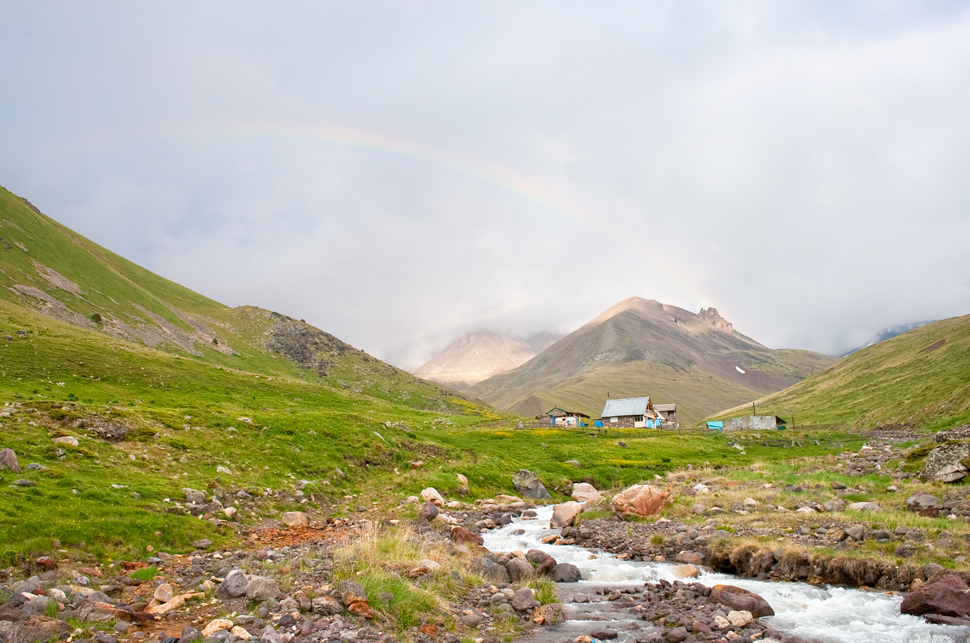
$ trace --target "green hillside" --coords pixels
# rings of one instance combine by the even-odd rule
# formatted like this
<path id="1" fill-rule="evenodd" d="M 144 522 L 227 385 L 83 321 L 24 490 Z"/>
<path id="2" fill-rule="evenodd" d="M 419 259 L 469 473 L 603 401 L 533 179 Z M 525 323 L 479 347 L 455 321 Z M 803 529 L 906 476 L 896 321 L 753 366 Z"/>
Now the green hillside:
<path id="1" fill-rule="evenodd" d="M 940 428 L 970 422 L 970 315 L 932 323 L 851 354 L 829 368 L 785 390 L 757 400 L 757 414 L 775 414 L 790 420 L 793 416 L 798 424 L 843 424 L 866 428 L 881 425 L 907 425 L 925 428 Z M 717 415 L 728 417 L 741 415 L 750 410 L 750 405 L 729 410 Z"/>
<path id="2" fill-rule="evenodd" d="M 724 407 L 752 400 L 768 392 L 780 390 L 834 363 L 835 358 L 807 351 L 769 349 L 736 331 L 712 309 L 697 314 L 658 302 L 632 298 L 609 310 L 516 369 L 481 382 L 463 391 L 501 409 L 523 415 L 537 415 L 557 406 L 599 417 L 608 394 L 613 397 L 650 396 L 655 403 L 677 403 L 679 421 L 691 424 Z"/>

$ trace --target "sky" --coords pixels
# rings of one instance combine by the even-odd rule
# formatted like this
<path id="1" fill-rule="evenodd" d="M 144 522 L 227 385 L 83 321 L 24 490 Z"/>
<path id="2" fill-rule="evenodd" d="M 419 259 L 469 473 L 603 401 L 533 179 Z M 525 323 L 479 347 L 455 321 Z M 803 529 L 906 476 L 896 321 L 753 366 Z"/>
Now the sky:
<path id="1" fill-rule="evenodd" d="M 414 368 L 463 333 L 485 328 L 526 335 L 541 330 L 572 331 L 613 305 L 635 295 L 686 308 L 716 307 L 738 330 L 772 348 L 802 348 L 835 355 L 857 346 L 886 326 L 970 314 L 970 2 L 920 1 L 489 1 L 448 0 L 73 2 L 0 0 L 0 183 L 71 229 L 155 272 L 230 306 L 252 304 L 302 319 L 400 367 Z"/>

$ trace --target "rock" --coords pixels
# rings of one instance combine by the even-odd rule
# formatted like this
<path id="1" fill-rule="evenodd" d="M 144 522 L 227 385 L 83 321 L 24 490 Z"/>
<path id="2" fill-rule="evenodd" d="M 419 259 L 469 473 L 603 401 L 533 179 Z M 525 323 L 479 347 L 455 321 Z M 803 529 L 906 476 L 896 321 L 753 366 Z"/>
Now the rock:
<path id="1" fill-rule="evenodd" d="M 517 557 L 513 557 L 505 566 L 511 581 L 516 582 L 530 578 L 535 574 L 534 570 L 531 564 Z"/>
<path id="2" fill-rule="evenodd" d="M 0 641 L 7 643 L 41 643 L 67 637 L 72 631 L 71 625 L 64 621 L 39 615 L 32 615 L 16 623 L 9 621 L 0 621 Z"/>
<path id="3" fill-rule="evenodd" d="M 719 602 L 736 610 L 743 610 L 749 612 L 755 617 L 770 616 L 774 615 L 774 611 L 768 603 L 761 596 L 738 587 L 727 585 L 715 585 L 711 591 L 710 598 L 714 601 Z"/>
<path id="4" fill-rule="evenodd" d="M 51 601 L 47 596 L 34 596 L 26 601 L 21 607 L 22 614 L 33 615 L 38 614 L 43 615 L 48 606 Z"/>
<path id="5" fill-rule="evenodd" d="M 552 499 L 550 495 L 539 479 L 538 475 L 531 471 L 524 469 L 520 469 L 513 475 L 512 480 L 515 490 L 525 498 L 530 499 Z"/>
<path id="6" fill-rule="evenodd" d="M 564 622 L 568 618 L 562 605 L 557 603 L 550 603 L 539 607 L 533 620 L 539 625 L 553 626 Z"/>
<path id="7" fill-rule="evenodd" d="M 184 487 L 183 492 L 185 496 L 185 500 L 190 503 L 197 504 L 204 504 L 206 501 L 206 496 L 204 492 L 194 489 Z"/>
<path id="8" fill-rule="evenodd" d="M 231 620 L 223 618 L 217 618 L 208 623 L 201 632 L 204 637 L 208 637 L 221 630 L 230 630 L 234 625 Z"/>
<path id="9" fill-rule="evenodd" d="M 923 492 L 918 492 L 907 498 L 906 505 L 910 510 L 918 512 L 925 509 L 941 507 L 941 503 L 940 499 L 930 494 Z"/>
<path id="10" fill-rule="evenodd" d="M 217 474 L 228 475 L 234 475 L 231 469 L 223 465 L 217 465 L 216 470 Z"/>
<path id="11" fill-rule="evenodd" d="M 822 506 L 828 512 L 840 512 L 844 510 L 845 506 L 845 502 L 840 499 L 835 499 L 824 502 Z"/>
<path id="12" fill-rule="evenodd" d="M 52 438 L 52 442 L 73 447 L 78 447 L 79 443 L 76 437 L 72 436 L 61 436 L 53 439 Z"/>
<path id="13" fill-rule="evenodd" d="M 275 580 L 269 578 L 258 576 L 252 576 L 246 588 L 246 597 L 250 599 L 259 601 L 278 598 L 281 594 L 279 586 Z"/>
<path id="14" fill-rule="evenodd" d="M 337 600 L 329 596 L 319 596 L 312 599 L 311 604 L 312 613 L 328 616 L 340 614 L 343 610 L 343 608 Z"/>
<path id="15" fill-rule="evenodd" d="M 367 619 L 373 619 L 377 616 L 375 612 L 368 602 L 364 601 L 360 601 L 352 603 L 348 607 L 348 611 L 355 616 Z"/>
<path id="16" fill-rule="evenodd" d="M 435 518 L 439 513 L 438 507 L 433 502 L 425 502 L 419 510 L 418 515 L 418 519 L 424 519 L 429 521 Z"/>
<path id="17" fill-rule="evenodd" d="M 234 640 L 248 640 L 252 638 L 252 636 L 247 630 L 240 626 L 235 626 L 231 628 L 229 633 L 231 634 Z"/>
<path id="18" fill-rule="evenodd" d="M 688 633 L 685 627 L 681 626 L 674 628 L 667 632 L 666 639 L 671 643 L 680 643 L 686 640 L 688 636 Z"/>
<path id="19" fill-rule="evenodd" d="M 618 638 L 618 633 L 614 630 L 597 630 L 590 632 L 590 638 L 597 640 L 612 640 Z"/>
<path id="20" fill-rule="evenodd" d="M 865 526 L 860 524 L 854 524 L 849 526 L 844 529 L 846 535 L 856 541 L 862 541 L 864 538 L 865 530 Z"/>
<path id="21" fill-rule="evenodd" d="M 178 639 L 178 643 L 191 643 L 202 639 L 202 635 L 200 631 L 194 627 L 187 625 L 183 627 L 183 628 Z"/>
<path id="22" fill-rule="evenodd" d="M 703 556 L 694 551 L 686 550 L 681 552 L 675 557 L 675 561 L 678 562 L 693 565 L 699 565 L 703 563 Z"/>
<path id="23" fill-rule="evenodd" d="M 682 579 L 687 578 L 699 578 L 700 571 L 698 567 L 692 564 L 684 564 L 674 569 L 674 574 Z"/>
<path id="24" fill-rule="evenodd" d="M 200 550 L 208 549 L 212 545 L 212 541 L 206 538 L 197 540 L 191 542 L 191 544 L 195 549 Z"/>
<path id="25" fill-rule="evenodd" d="M 503 494 L 497 494 L 494 499 L 497 504 L 506 505 L 511 505 L 521 503 L 523 503 L 523 499 L 516 496 L 507 495 Z"/>
<path id="26" fill-rule="evenodd" d="M 505 566 L 498 563 L 490 557 L 481 557 L 473 561 L 473 569 L 478 571 L 487 578 L 497 583 L 504 583 L 509 582 L 509 573 Z"/>
<path id="27" fill-rule="evenodd" d="M 46 571 L 50 571 L 57 568 L 57 564 L 55 560 L 50 556 L 41 556 L 35 560 L 35 564 Z"/>
<path id="28" fill-rule="evenodd" d="M 927 455 L 925 465 L 918 476 L 925 481 L 956 482 L 963 479 L 968 473 L 968 468 L 961 462 L 970 455 L 970 444 L 963 442 L 955 442 L 941 445 L 935 448 Z"/>
<path id="29" fill-rule="evenodd" d="M 174 589 L 170 583 L 163 583 L 156 588 L 152 596 L 157 600 L 163 603 L 170 601 L 175 596 Z"/>
<path id="30" fill-rule="evenodd" d="M 106 622 L 114 620 L 119 620 L 130 621 L 132 617 L 131 613 L 127 612 L 107 603 L 98 601 L 85 600 L 81 602 L 75 613 L 75 617 L 82 622 Z"/>
<path id="31" fill-rule="evenodd" d="M 850 510 L 864 512 L 877 512 L 881 508 L 877 502 L 856 502 L 848 504 L 846 508 Z"/>
<path id="32" fill-rule="evenodd" d="M 273 627 L 272 625 L 266 625 L 262 631 L 259 638 L 259 643 L 280 643 L 279 635 Z"/>
<path id="33" fill-rule="evenodd" d="M 464 615 L 459 619 L 463 624 L 471 628 L 477 628 L 483 621 L 483 615 L 478 613 L 473 613 L 471 614 Z"/>
<path id="34" fill-rule="evenodd" d="M 611 501 L 611 508 L 614 513 L 624 519 L 634 516 L 650 516 L 659 514 L 671 501 L 671 495 L 669 490 L 663 490 L 652 485 L 638 484 L 630 487 L 615 495 Z"/>
<path id="35" fill-rule="evenodd" d="M 438 491 L 433 487 L 429 487 L 421 491 L 420 497 L 423 501 L 432 503 L 438 507 L 445 507 L 445 501 Z"/>
<path id="36" fill-rule="evenodd" d="M 464 475 L 460 473 L 456 473 L 456 476 L 460 484 L 465 487 L 468 487 L 469 483 L 467 477 Z"/>
<path id="37" fill-rule="evenodd" d="M 366 590 L 363 586 L 358 583 L 351 581 L 342 581 L 340 584 L 340 593 L 343 604 L 348 607 L 352 604 L 358 602 L 366 602 L 368 598 Z"/>
<path id="38" fill-rule="evenodd" d="M 566 460 L 565 463 L 566 463 L 581 469 L 582 465 L 579 461 L 575 460 Z"/>
<path id="39" fill-rule="evenodd" d="M 219 598 L 223 600 L 245 596 L 249 580 L 241 570 L 235 569 L 227 574 L 223 582 L 216 588 L 215 595 Z"/>
<path id="40" fill-rule="evenodd" d="M 559 505 L 555 505 L 550 522 L 550 529 L 561 529 L 564 527 L 573 525 L 576 519 L 582 512 L 585 506 L 582 502 L 570 501 Z"/>
<path id="41" fill-rule="evenodd" d="M 578 582 L 581 578 L 581 573 L 578 567 L 569 563 L 558 563 L 553 570 L 553 580 L 556 582 L 567 583 Z"/>
<path id="42" fill-rule="evenodd" d="M 963 617 L 970 616 L 970 587 L 959 575 L 950 575 L 937 582 L 922 587 L 911 593 L 904 598 L 900 606 L 900 613 L 919 616 L 926 614 L 937 614 L 953 617 Z"/>
<path id="43" fill-rule="evenodd" d="M 456 542 L 473 544 L 476 545 L 483 545 L 483 537 L 462 526 L 453 526 L 451 530 L 451 539 Z"/>
<path id="44" fill-rule="evenodd" d="M 594 504 L 602 498 L 602 493 L 596 489 L 592 484 L 586 483 L 574 483 L 571 497 L 578 502 L 589 504 Z"/>
<path id="45" fill-rule="evenodd" d="M 540 604 L 535 599 L 533 590 L 527 587 L 523 587 L 516 591 L 513 595 L 511 603 L 513 608 L 517 611 L 526 611 L 538 606 Z"/>
<path id="46" fill-rule="evenodd" d="M 303 512 L 297 511 L 283 513 L 281 517 L 282 522 L 289 527 L 294 528 L 298 528 L 307 527 L 309 524 L 308 516 Z"/>
<path id="47" fill-rule="evenodd" d="M 0 449 L 0 469 L 8 469 L 15 473 L 19 473 L 21 470 L 16 453 L 11 448 Z"/>
<path id="48" fill-rule="evenodd" d="M 749 611 L 742 610 L 738 611 L 732 611 L 728 613 L 726 618 L 733 627 L 740 628 L 745 626 L 753 620 L 753 616 Z"/>

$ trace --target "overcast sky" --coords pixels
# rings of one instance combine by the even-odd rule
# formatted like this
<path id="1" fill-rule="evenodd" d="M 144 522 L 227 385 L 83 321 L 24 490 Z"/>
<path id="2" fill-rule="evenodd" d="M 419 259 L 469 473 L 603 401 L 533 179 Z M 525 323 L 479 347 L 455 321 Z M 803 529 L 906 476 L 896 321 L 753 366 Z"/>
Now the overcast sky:
<path id="1" fill-rule="evenodd" d="M 842 352 L 889 325 L 970 314 L 970 2 L 925 2 L 511 1 L 63 2 L 0 0 L 0 183 L 88 238 L 158 273 L 228 305 L 254 304 L 298 317 L 401 367 L 413 367 L 469 329 L 572 331 L 606 308 L 632 295 L 693 309 L 714 306 L 740 331 L 769 346 Z"/>

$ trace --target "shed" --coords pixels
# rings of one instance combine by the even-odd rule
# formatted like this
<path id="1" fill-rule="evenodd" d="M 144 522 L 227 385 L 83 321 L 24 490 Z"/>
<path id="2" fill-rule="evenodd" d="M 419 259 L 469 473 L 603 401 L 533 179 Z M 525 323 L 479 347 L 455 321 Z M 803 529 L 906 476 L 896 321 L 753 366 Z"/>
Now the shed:
<path id="1" fill-rule="evenodd" d="M 534 417 L 540 427 L 581 427 L 586 425 L 589 419 L 589 415 L 579 412 L 565 410 L 558 407 L 554 407 L 544 414 Z"/>
<path id="2" fill-rule="evenodd" d="M 785 429 L 787 424 L 785 420 L 777 416 L 772 415 L 770 416 L 747 416 L 729 419 L 725 423 L 724 429 L 729 431 L 734 430 L 766 430 Z"/>
<path id="3" fill-rule="evenodd" d="M 659 426 L 662 418 L 652 404 L 649 397 L 639 397 L 636 398 L 608 399 L 604 407 L 601 420 L 605 426 L 615 428 L 638 428 Z"/>
<path id="4" fill-rule="evenodd" d="M 664 421 L 673 423 L 676 422 L 676 404 L 655 404 L 654 408 L 658 414 L 662 417 Z"/>

